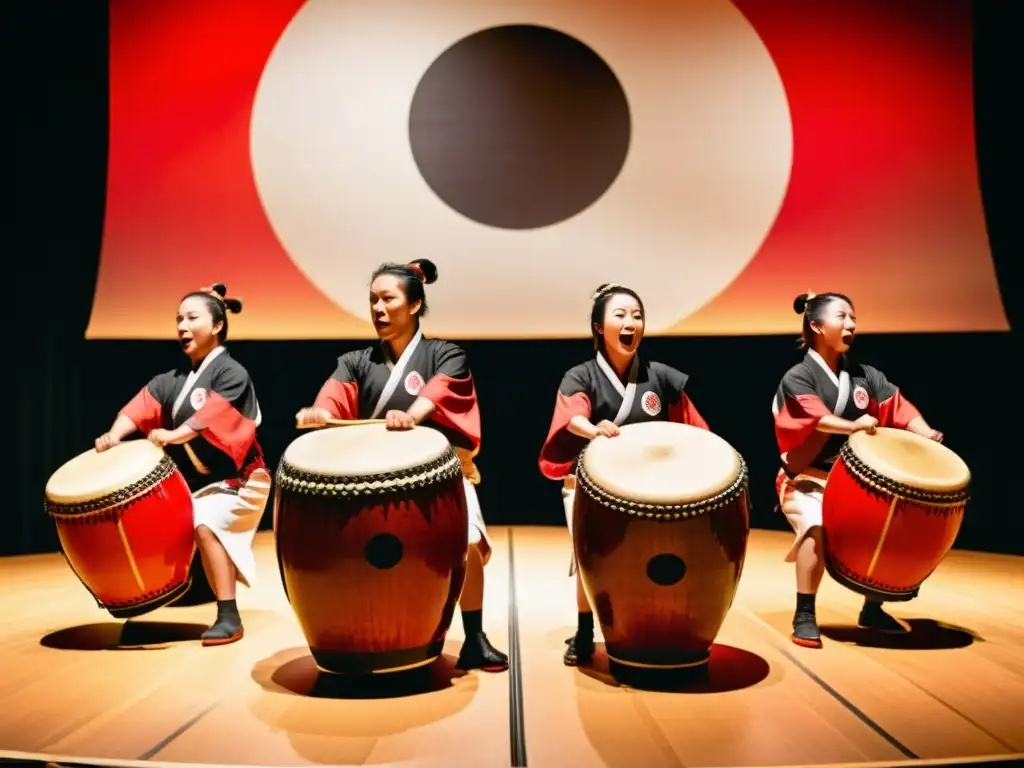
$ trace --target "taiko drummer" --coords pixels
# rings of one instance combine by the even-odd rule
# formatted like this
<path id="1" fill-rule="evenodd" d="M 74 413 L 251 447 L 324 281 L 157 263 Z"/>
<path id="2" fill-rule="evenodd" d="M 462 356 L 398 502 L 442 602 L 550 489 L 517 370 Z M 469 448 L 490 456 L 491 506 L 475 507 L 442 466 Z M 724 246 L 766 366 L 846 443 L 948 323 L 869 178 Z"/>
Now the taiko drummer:
<path id="1" fill-rule="evenodd" d="M 562 498 L 568 527 L 572 531 L 572 514 L 575 490 L 574 471 L 579 454 L 589 441 L 598 436 L 616 437 L 622 425 L 655 420 L 666 420 L 708 429 L 706 423 L 686 393 L 687 375 L 665 364 L 640 358 L 637 351 L 644 334 L 644 306 L 637 292 L 616 284 L 603 284 L 594 292 L 590 326 L 596 353 L 595 357 L 568 370 L 559 385 L 552 422 L 539 459 L 540 470 L 548 479 L 563 480 Z M 569 575 L 575 574 L 578 612 L 576 634 L 568 640 L 563 662 L 571 666 L 589 662 L 594 652 L 593 614 L 573 556 Z"/>
<path id="2" fill-rule="evenodd" d="M 203 645 L 218 645 L 238 641 L 243 635 L 243 626 L 235 601 L 237 580 L 252 588 L 257 573 L 251 544 L 267 503 L 271 483 L 256 432 L 262 418 L 254 387 L 247 370 L 231 356 L 225 344 L 228 333 L 228 312 L 241 312 L 242 301 L 227 297 L 223 283 L 185 295 L 177 310 L 177 335 L 187 359 L 177 368 L 156 376 L 121 410 L 109 431 L 95 440 L 96 451 L 105 451 L 136 431 L 166 451 L 181 471 L 193 493 L 195 535 L 206 574 L 217 598 L 217 620 L 201 637 Z"/>
<path id="3" fill-rule="evenodd" d="M 794 311 L 802 317 L 801 347 L 807 351 L 803 359 L 785 373 L 773 399 L 775 431 L 782 463 L 776 482 L 781 508 L 797 535 L 785 561 L 795 562 L 797 590 L 792 639 L 798 645 L 821 648 L 821 638 L 816 619 L 815 599 L 825 568 L 824 544 L 822 530 L 822 499 L 828 473 L 848 436 L 859 431 L 874 432 L 878 426 L 904 429 L 941 443 L 942 434 L 929 426 L 915 406 L 877 368 L 851 361 L 847 355 L 856 335 L 856 317 L 852 301 L 840 293 L 800 294 L 794 302 Z M 879 598 L 866 598 L 857 622 L 862 627 L 896 633 L 908 631 L 901 622 L 884 612 Z"/>
<path id="4" fill-rule="evenodd" d="M 382 416 L 390 429 L 407 429 L 419 424 L 438 430 L 447 437 L 462 461 L 469 520 L 470 546 L 466 578 L 460 604 L 466 638 L 457 664 L 460 669 L 507 670 L 509 657 L 492 646 L 483 630 L 482 615 L 485 567 L 492 549 L 474 485 L 481 479 L 474 461 L 481 444 L 481 423 L 475 386 L 465 351 L 453 343 L 424 337 L 419 325 L 428 310 L 424 286 L 437 280 L 437 269 L 431 261 L 424 259 L 405 264 L 383 264 L 372 275 L 369 296 L 371 318 L 381 343 L 339 357 L 335 371 L 321 389 L 312 407 L 301 410 L 296 417 L 299 424 L 323 424 L 329 419 L 370 419 Z"/>

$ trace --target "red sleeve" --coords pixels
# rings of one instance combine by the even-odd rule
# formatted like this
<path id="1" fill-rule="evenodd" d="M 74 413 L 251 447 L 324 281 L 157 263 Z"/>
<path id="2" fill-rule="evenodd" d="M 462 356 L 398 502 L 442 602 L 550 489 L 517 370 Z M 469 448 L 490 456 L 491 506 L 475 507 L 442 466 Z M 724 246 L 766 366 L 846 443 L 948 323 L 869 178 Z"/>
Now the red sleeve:
<path id="1" fill-rule="evenodd" d="M 130 402 L 120 411 L 120 415 L 126 416 L 144 436 L 148 436 L 149 432 L 162 427 L 162 406 L 146 386 L 142 388 Z"/>
<path id="2" fill-rule="evenodd" d="M 869 403 L 868 412 L 877 418 L 880 426 L 901 429 L 906 429 L 910 422 L 921 415 L 919 411 L 910 401 L 903 397 L 898 388 L 889 398 L 879 403 L 872 399 Z"/>
<path id="3" fill-rule="evenodd" d="M 780 453 L 784 455 L 806 442 L 808 438 L 817 433 L 817 426 L 821 418 L 832 413 L 817 395 L 805 395 L 783 396 L 781 408 L 776 409 L 774 421 L 776 436 Z"/>
<path id="4" fill-rule="evenodd" d="M 474 450 L 479 449 L 481 438 L 481 421 L 474 381 L 471 375 L 455 378 L 443 373 L 434 375 L 424 386 L 418 395 L 432 402 L 436 409 L 429 419 L 439 425 L 457 432 L 470 440 Z"/>
<path id="5" fill-rule="evenodd" d="M 321 389 L 314 403 L 314 407 L 322 408 L 331 413 L 334 418 L 349 420 L 358 418 L 358 384 L 354 381 L 348 381 L 342 382 L 334 378 L 327 380 Z"/>
<path id="6" fill-rule="evenodd" d="M 213 446 L 231 458 L 237 468 L 241 469 L 245 459 L 256 438 L 256 420 L 259 416 L 259 405 L 248 373 L 240 366 L 230 366 L 218 371 L 212 382 L 203 404 L 188 421 L 188 425 Z"/>
<path id="7" fill-rule="evenodd" d="M 680 392 L 678 401 L 669 405 L 668 410 L 668 420 L 673 422 L 690 425 L 710 431 L 710 428 L 693 403 L 685 393 Z"/>
<path id="8" fill-rule="evenodd" d="M 539 460 L 540 471 L 547 478 L 557 480 L 564 478 L 579 454 L 588 442 L 585 438 L 572 434 L 567 428 L 572 418 L 579 415 L 589 419 L 592 412 L 590 398 L 581 391 L 567 397 L 560 391 L 557 395 L 555 408 L 548 435 L 542 448 Z"/>

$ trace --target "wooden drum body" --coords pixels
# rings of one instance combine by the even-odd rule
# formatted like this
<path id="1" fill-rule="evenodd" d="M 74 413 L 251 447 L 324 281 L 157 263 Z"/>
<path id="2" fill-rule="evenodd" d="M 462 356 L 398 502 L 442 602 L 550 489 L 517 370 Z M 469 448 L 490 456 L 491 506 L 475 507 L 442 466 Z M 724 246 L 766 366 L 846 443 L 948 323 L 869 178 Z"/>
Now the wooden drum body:
<path id="1" fill-rule="evenodd" d="M 707 664 L 711 647 L 734 600 L 746 553 L 749 531 L 748 475 L 745 462 L 727 442 L 709 431 L 670 422 L 650 422 L 625 426 L 615 438 L 595 438 L 584 451 L 578 464 L 573 526 L 573 539 L 581 577 L 602 629 L 609 659 L 628 667 L 664 669 L 699 668 Z"/>
<path id="2" fill-rule="evenodd" d="M 55 523 L 61 547 L 70 566 L 101 607 L 118 619 L 140 616 L 172 602 L 187 591 L 191 581 L 189 568 L 195 551 L 192 496 L 184 478 L 165 451 L 145 440 L 134 440 L 116 445 L 101 454 L 92 449 L 70 460 L 52 475 L 46 487 L 46 512 Z"/>
<path id="3" fill-rule="evenodd" d="M 859 594 L 888 601 L 905 601 L 915 598 L 923 581 L 932 573 L 952 547 L 960 528 L 969 494 L 970 472 L 965 463 L 948 447 L 901 429 L 879 428 L 874 435 L 860 432 L 850 436 L 831 470 L 823 494 L 823 526 L 827 570 L 835 580 Z"/>
<path id="4" fill-rule="evenodd" d="M 468 544 L 468 514 L 460 459 L 441 432 L 425 427 L 390 432 L 381 423 L 319 430 L 299 437 L 286 450 L 278 470 L 275 498 L 277 553 L 286 591 L 319 669 L 336 674 L 359 674 L 393 672 L 425 665 L 441 653 L 465 579 Z"/>

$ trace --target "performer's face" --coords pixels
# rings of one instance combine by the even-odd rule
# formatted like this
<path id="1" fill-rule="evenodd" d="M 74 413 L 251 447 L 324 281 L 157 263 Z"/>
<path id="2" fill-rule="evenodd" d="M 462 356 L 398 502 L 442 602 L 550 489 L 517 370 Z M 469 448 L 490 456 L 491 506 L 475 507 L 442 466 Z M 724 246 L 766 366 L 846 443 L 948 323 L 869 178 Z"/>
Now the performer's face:
<path id="1" fill-rule="evenodd" d="M 179 305 L 177 317 L 177 331 L 179 340 L 185 353 L 193 360 L 202 358 L 220 343 L 216 335 L 221 329 L 223 323 L 214 324 L 207 300 L 200 297 L 189 297 Z"/>
<path id="2" fill-rule="evenodd" d="M 644 331 L 644 321 L 642 309 L 636 299 L 626 294 L 613 294 L 606 303 L 603 329 L 599 329 L 603 336 L 606 351 L 628 359 L 634 355 L 642 339 Z"/>
<path id="3" fill-rule="evenodd" d="M 824 311 L 820 322 L 813 322 L 811 326 L 813 331 L 817 334 L 821 343 L 841 354 L 847 352 L 854 341 L 856 329 L 856 317 L 853 309 L 847 301 L 839 299 L 834 299 L 827 306 Z"/>
<path id="4" fill-rule="evenodd" d="M 400 280 L 392 275 L 385 274 L 377 277 L 373 282 L 370 289 L 370 299 L 371 319 L 379 338 L 386 341 L 401 337 L 410 331 L 415 324 L 415 313 L 419 307 L 419 302 L 410 305 Z"/>

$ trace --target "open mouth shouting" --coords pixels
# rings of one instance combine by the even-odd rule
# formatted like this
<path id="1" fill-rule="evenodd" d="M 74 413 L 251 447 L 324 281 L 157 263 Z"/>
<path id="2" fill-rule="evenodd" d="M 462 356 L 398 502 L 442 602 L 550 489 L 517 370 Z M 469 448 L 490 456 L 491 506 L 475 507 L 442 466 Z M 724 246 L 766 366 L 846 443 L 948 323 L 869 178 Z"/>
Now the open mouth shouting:
<path id="1" fill-rule="evenodd" d="M 623 331 L 619 335 L 619 341 L 626 349 L 631 349 L 636 341 L 637 337 L 635 332 Z"/>
<path id="2" fill-rule="evenodd" d="M 194 341 L 191 336 L 180 336 L 180 342 L 184 351 L 186 352 L 190 351 L 193 347 Z"/>

